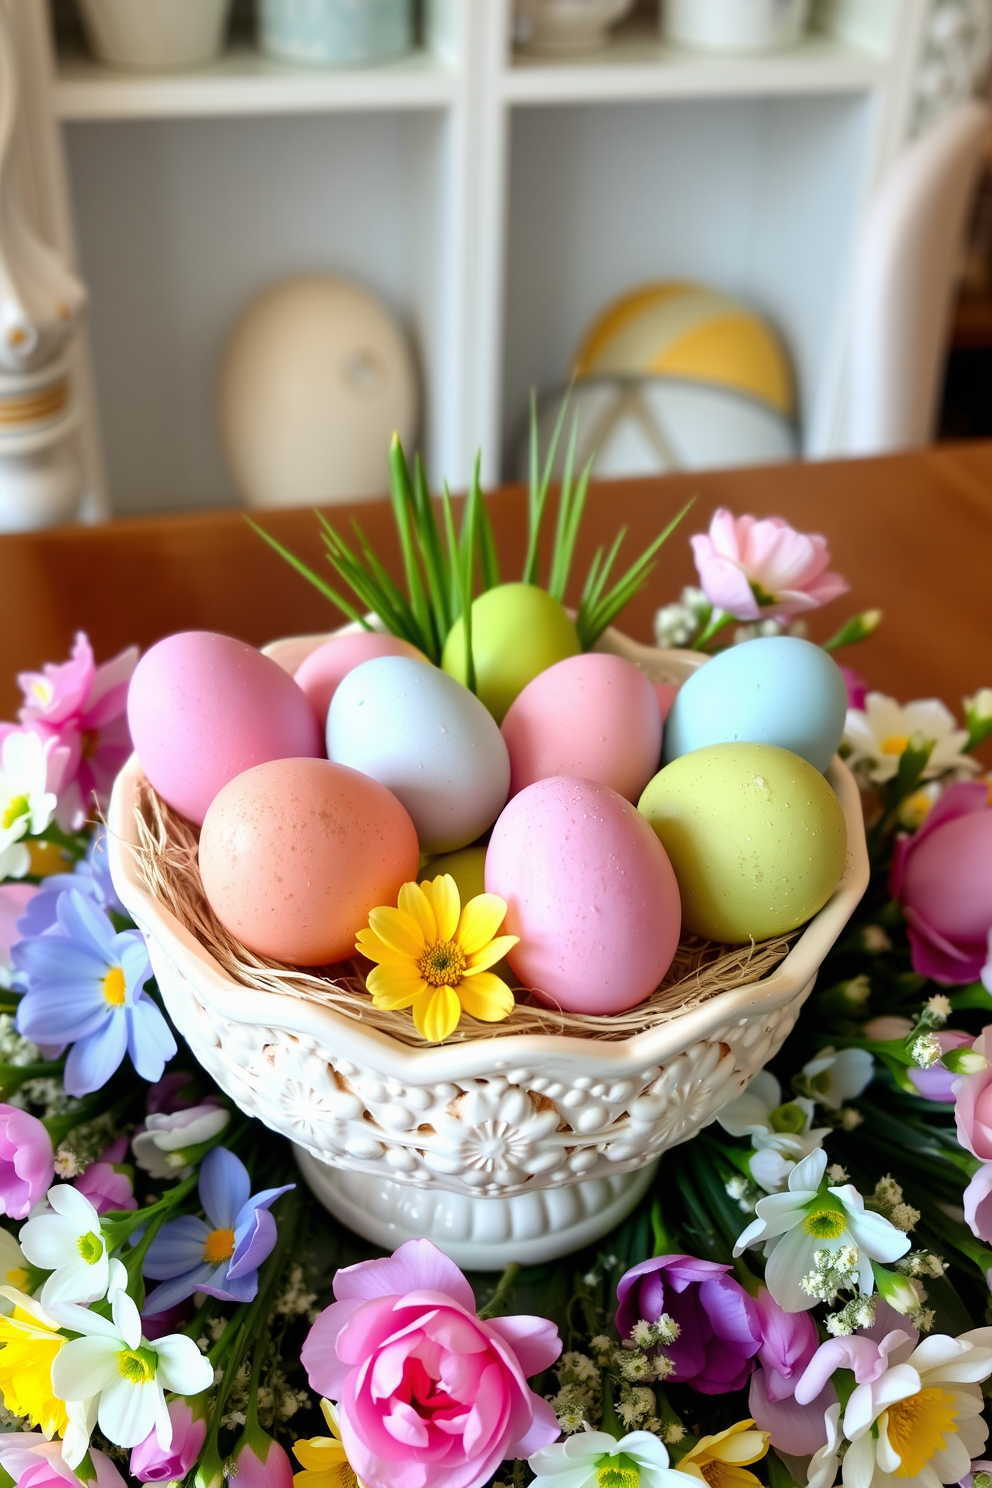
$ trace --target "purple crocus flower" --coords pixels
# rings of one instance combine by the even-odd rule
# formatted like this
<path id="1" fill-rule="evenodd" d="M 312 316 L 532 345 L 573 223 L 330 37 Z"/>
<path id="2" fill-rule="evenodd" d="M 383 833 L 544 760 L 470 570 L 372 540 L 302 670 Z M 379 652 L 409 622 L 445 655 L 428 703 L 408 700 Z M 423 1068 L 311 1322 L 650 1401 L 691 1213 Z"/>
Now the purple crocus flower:
<path id="1" fill-rule="evenodd" d="M 679 1254 L 652 1258 L 630 1269 L 619 1281 L 616 1325 L 621 1339 L 628 1339 L 637 1321 L 657 1322 L 666 1313 L 679 1327 L 679 1337 L 664 1350 L 675 1366 L 671 1382 L 686 1383 L 702 1393 L 717 1395 L 742 1388 L 755 1366 L 754 1356 L 762 1344 L 762 1332 L 755 1303 L 729 1273 L 732 1267 Z"/>
<path id="2" fill-rule="evenodd" d="M 128 917 L 127 912 L 117 895 L 111 879 L 107 850 L 107 833 L 102 827 L 94 835 L 85 858 L 78 863 L 72 873 L 51 875 L 44 880 L 16 925 L 21 938 L 30 939 L 57 927 L 57 907 L 59 896 L 67 890 L 75 890 L 89 899 L 100 909 Z"/>
<path id="3" fill-rule="evenodd" d="M 249 1303 L 256 1295 L 258 1286 L 257 1270 L 273 1249 L 277 1232 L 276 1222 L 269 1210 L 274 1201 L 296 1185 L 286 1185 L 250 1195 L 250 1179 L 244 1164 L 228 1149 L 216 1146 L 205 1155 L 200 1169 L 199 1196 L 206 1220 L 189 1214 L 165 1224 L 150 1245 L 143 1269 L 146 1276 L 163 1282 L 145 1300 L 145 1312 L 154 1315 L 165 1311 L 199 1291 L 223 1300 Z"/>
<path id="4" fill-rule="evenodd" d="M 81 1096 L 100 1089 L 117 1070 L 127 1052 L 140 1078 L 155 1082 L 178 1049 L 161 1010 L 142 989 L 151 972 L 144 940 L 137 930 L 117 932 L 106 914 L 75 888 L 58 895 L 56 928 L 14 946 L 10 955 L 27 980 L 27 991 L 17 1010 L 17 1031 L 41 1045 L 72 1044 L 65 1066 L 64 1085 L 70 1095 Z"/>

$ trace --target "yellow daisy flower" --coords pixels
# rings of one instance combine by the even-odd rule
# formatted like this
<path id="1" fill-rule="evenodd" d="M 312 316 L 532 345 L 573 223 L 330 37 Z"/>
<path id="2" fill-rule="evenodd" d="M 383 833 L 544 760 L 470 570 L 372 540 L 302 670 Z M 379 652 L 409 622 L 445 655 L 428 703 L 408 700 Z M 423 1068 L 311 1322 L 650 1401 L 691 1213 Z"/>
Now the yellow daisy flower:
<path id="1" fill-rule="evenodd" d="M 710 1488 L 761 1488 L 760 1481 L 753 1473 L 746 1471 L 746 1467 L 765 1456 L 768 1449 L 769 1433 L 753 1429 L 754 1419 L 745 1419 L 719 1433 L 702 1437 L 675 1465 L 679 1471 L 698 1478 Z"/>
<path id="2" fill-rule="evenodd" d="M 371 910 L 368 927 L 357 934 L 357 950 L 377 964 L 366 981 L 377 1009 L 412 1009 L 415 1026 L 423 1038 L 439 1043 L 455 1029 L 463 1010 L 482 1021 L 501 1021 L 515 1007 L 512 992 L 500 978 L 488 970 L 517 943 L 518 936 L 496 936 L 508 908 L 504 900 L 493 894 L 477 895 L 462 908 L 455 878 L 446 873 L 422 884 L 407 882 L 400 889 L 397 908 L 381 907 Z"/>
<path id="3" fill-rule="evenodd" d="M 3 1287 L 0 1291 L 15 1306 L 12 1315 L 0 1317 L 0 1393 L 5 1407 L 15 1415 L 27 1418 L 32 1425 L 40 1427 L 47 1438 L 64 1434 L 67 1423 L 65 1402 L 53 1394 L 51 1380 L 52 1363 L 67 1341 L 58 1331 L 58 1324 L 30 1297 L 9 1287 Z"/>
<path id="4" fill-rule="evenodd" d="M 294 1488 L 365 1488 L 351 1467 L 342 1443 L 334 1406 L 327 1399 L 321 1399 L 321 1409 L 331 1434 L 330 1438 L 299 1439 L 292 1449 L 305 1470 L 294 1475 Z"/>

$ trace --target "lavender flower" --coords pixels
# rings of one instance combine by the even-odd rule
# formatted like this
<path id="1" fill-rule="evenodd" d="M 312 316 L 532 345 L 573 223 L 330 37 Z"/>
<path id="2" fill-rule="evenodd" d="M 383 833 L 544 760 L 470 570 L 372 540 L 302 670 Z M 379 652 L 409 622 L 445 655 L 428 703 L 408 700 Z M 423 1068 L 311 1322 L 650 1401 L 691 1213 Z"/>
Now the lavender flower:
<path id="1" fill-rule="evenodd" d="M 15 966 L 26 976 L 28 990 L 17 1011 L 17 1031 L 39 1044 L 71 1043 L 63 1080 L 67 1093 L 78 1097 L 100 1089 L 115 1073 L 127 1053 L 141 1078 L 155 1082 L 178 1050 L 161 1010 L 142 990 L 151 973 L 145 944 L 138 930 L 116 932 L 108 916 L 75 888 L 63 891 L 56 900 L 57 925 L 45 933 L 14 945 L 11 953 Z"/>
<path id="2" fill-rule="evenodd" d="M 188 1214 L 164 1225 L 151 1244 L 143 1267 L 146 1276 L 163 1282 L 146 1298 L 145 1312 L 152 1316 L 164 1312 L 199 1291 L 227 1301 L 248 1302 L 256 1296 L 258 1284 L 257 1270 L 273 1249 L 278 1228 L 269 1210 L 273 1202 L 296 1185 L 286 1185 L 251 1195 L 248 1171 L 235 1154 L 220 1146 L 207 1153 L 200 1170 L 199 1198 L 207 1220 Z"/>

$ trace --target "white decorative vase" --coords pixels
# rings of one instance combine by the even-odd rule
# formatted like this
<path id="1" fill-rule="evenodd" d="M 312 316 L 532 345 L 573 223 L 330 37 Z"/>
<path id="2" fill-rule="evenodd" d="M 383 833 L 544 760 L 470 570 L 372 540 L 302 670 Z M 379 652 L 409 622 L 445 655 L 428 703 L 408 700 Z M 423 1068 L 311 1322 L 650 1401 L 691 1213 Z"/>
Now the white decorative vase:
<path id="1" fill-rule="evenodd" d="M 202 65 L 214 59 L 222 49 L 232 0 L 77 0 L 91 48 L 100 60 L 116 67 L 144 70 L 172 70 Z"/>
<path id="2" fill-rule="evenodd" d="M 738 53 L 759 53 L 787 48 L 796 44 L 806 28 L 810 10 L 810 0 L 661 0 L 661 23 L 663 39 L 676 45 L 695 50 Z"/>
<path id="3" fill-rule="evenodd" d="M 631 10 L 635 0 L 514 0 L 514 37 L 520 49 L 539 56 L 564 57 L 601 50 L 607 43 L 609 28 Z"/>
<path id="4" fill-rule="evenodd" d="M 814 983 L 818 967 L 851 915 L 869 880 L 859 789 L 838 758 L 826 775 L 838 795 L 847 823 L 849 861 L 836 891 L 769 977 L 723 992 L 622 1042 L 527 1033 L 417 1049 L 333 1010 L 287 994 L 252 991 L 231 980 L 197 940 L 142 886 L 132 848 L 136 845 L 135 802 L 143 777 L 134 756 L 115 783 L 109 814 L 110 865 L 117 892 L 147 939 L 151 962 L 170 1015 L 202 1065 L 240 1108 L 296 1143 L 304 1175 L 326 1207 L 359 1233 L 388 1248 L 416 1235 L 429 1237 L 462 1266 L 479 1269 L 551 1259 L 595 1240 L 619 1222 L 645 1192 L 659 1156 L 712 1121 L 781 1047 Z M 597 648 L 627 656 L 657 681 L 683 681 L 703 660 L 693 653 L 656 651 L 609 630 Z M 276 643 L 268 653 L 294 668 L 325 636 Z"/>
<path id="5" fill-rule="evenodd" d="M 67 359 L 60 358 L 37 371 L 20 373 L 0 372 L 0 532 L 19 532 L 71 522 L 78 510 L 82 480 L 74 448 L 78 416 L 72 400 Z"/>

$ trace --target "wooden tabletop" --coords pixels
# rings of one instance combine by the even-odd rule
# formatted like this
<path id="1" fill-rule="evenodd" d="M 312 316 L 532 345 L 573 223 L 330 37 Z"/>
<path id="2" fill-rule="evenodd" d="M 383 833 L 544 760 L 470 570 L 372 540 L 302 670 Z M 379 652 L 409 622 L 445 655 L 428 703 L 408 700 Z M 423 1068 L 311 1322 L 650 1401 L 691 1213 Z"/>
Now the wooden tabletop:
<path id="1" fill-rule="evenodd" d="M 717 506 L 758 516 L 781 515 L 800 530 L 822 532 L 830 544 L 833 564 L 850 582 L 851 592 L 811 619 L 810 634 L 824 640 L 851 613 L 876 606 L 884 611 L 884 624 L 870 642 L 842 656 L 878 688 L 902 700 L 939 695 L 957 710 L 962 696 L 992 682 L 992 443 L 940 447 L 893 458 L 715 472 L 593 487 L 573 570 L 579 587 L 594 547 L 610 540 L 621 525 L 629 527 L 625 549 L 631 559 L 691 496 L 696 505 L 663 550 L 648 586 L 621 617 L 620 627 L 641 640 L 651 640 L 652 613 L 695 579 L 687 537 L 704 529 Z M 332 629 L 340 621 L 335 609 L 266 547 L 236 511 L 227 510 L 0 536 L 0 718 L 12 718 L 19 700 L 15 672 L 66 657 L 75 630 L 87 630 L 99 661 L 134 642 L 143 648 L 174 630 L 199 628 L 231 633 L 258 645 L 280 636 Z M 519 486 L 495 491 L 489 501 L 505 578 L 518 577 L 523 557 L 525 494 Z M 388 504 L 380 502 L 328 511 L 343 532 L 355 515 L 385 562 L 398 575 L 398 556 Z M 264 526 L 315 568 L 322 564 L 316 521 L 310 510 L 264 513 Z"/>

